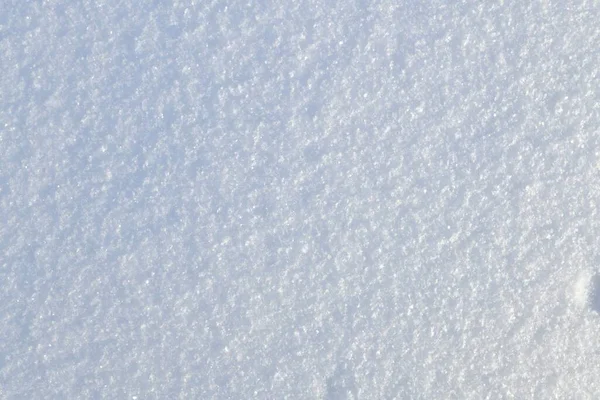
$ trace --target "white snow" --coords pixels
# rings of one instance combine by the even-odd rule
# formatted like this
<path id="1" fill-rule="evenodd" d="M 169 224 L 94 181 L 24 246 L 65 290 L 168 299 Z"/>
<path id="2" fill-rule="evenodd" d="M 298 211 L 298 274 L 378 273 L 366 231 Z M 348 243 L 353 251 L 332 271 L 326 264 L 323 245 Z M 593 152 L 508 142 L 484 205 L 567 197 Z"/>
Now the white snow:
<path id="1" fill-rule="evenodd" d="M 600 399 L 600 214 L 600 88 L 600 1 L 325 1 L 33 0 L 0 1 L 0 399 Z"/>

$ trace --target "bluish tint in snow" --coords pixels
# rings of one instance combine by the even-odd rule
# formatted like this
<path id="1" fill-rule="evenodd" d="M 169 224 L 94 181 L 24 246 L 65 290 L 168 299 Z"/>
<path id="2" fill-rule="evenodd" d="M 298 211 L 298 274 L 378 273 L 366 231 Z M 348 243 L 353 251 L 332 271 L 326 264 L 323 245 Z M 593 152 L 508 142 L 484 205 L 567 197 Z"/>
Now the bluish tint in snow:
<path id="1" fill-rule="evenodd" d="M 7 1 L 0 3 L 0 222 L 0 397 L 8 399 L 139 398 L 375 399 L 600 398 L 599 214 L 600 120 L 599 2 L 517 1 L 285 1 L 281 2 L 203 1 Z"/>

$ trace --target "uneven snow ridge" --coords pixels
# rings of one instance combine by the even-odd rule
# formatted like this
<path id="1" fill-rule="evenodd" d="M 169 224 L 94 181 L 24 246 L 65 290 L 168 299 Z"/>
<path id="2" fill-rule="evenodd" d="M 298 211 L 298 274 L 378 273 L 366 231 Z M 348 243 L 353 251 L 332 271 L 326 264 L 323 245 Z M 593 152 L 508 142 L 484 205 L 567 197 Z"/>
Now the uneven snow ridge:
<path id="1" fill-rule="evenodd" d="M 600 2 L 593 0 L 390 1 L 86 0 L 0 1 L 0 399 L 600 399 L 600 47 Z"/>

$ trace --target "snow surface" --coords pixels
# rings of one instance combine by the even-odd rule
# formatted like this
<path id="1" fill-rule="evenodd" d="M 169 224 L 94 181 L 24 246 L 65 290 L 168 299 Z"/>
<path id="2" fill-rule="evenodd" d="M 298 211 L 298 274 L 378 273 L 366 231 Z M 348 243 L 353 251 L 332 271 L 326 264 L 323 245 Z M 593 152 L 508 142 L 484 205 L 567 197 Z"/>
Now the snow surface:
<path id="1" fill-rule="evenodd" d="M 0 399 L 600 399 L 600 29 L 599 0 L 394 1 L 334 0 L 239 1 L 235 0 L 2 0 L 0 6 Z"/>

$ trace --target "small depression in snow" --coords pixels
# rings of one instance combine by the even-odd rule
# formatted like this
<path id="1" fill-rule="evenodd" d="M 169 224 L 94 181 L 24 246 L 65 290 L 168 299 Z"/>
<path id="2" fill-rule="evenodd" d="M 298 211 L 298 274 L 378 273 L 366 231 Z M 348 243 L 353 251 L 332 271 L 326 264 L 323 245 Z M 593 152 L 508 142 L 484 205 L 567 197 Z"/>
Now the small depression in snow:
<path id="1" fill-rule="evenodd" d="M 594 311 L 600 314 L 600 274 L 596 273 L 591 278 L 589 285 L 589 291 L 588 293 L 589 297 L 588 299 L 590 308 Z"/>

